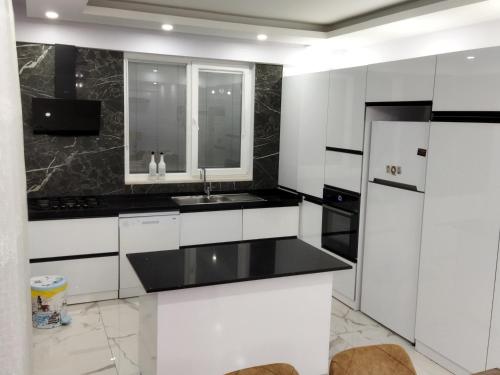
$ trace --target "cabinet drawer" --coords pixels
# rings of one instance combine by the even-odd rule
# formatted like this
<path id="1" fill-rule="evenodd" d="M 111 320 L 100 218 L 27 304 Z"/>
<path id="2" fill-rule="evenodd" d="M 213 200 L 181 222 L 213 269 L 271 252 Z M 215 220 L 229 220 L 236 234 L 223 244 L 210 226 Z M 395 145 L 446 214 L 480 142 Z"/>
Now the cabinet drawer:
<path id="1" fill-rule="evenodd" d="M 56 257 L 65 256 L 87 254 L 114 252 L 118 252 L 118 217 L 102 218 L 57 220 L 32 221 L 28 223 L 28 238 L 29 254 L 31 259 Z"/>
<path id="2" fill-rule="evenodd" d="M 105 257 L 100 257 L 33 263 L 30 264 L 31 272 L 31 276 L 50 275 L 61 275 L 66 277 L 68 284 L 67 295 L 68 299 L 68 303 L 76 303 L 108 298 L 116 298 L 118 287 L 118 256 L 109 256 Z"/>
<path id="3" fill-rule="evenodd" d="M 327 151 L 326 154 L 325 177 L 325 184 L 335 187 L 351 191 L 360 193 L 361 188 L 362 166 L 362 155 L 351 154 L 332 151 Z"/>
<path id="4" fill-rule="evenodd" d="M 181 246 L 185 246 L 212 243 L 238 241 L 242 241 L 242 210 L 230 210 L 226 211 L 215 211 L 188 213 L 181 213 L 181 229 L 180 242 Z"/>
<path id="5" fill-rule="evenodd" d="M 243 240 L 259 239 L 264 238 L 298 236 L 299 220 L 299 206 L 294 206 L 292 207 L 263 208 L 261 209 L 251 209 L 243 210 Z"/>

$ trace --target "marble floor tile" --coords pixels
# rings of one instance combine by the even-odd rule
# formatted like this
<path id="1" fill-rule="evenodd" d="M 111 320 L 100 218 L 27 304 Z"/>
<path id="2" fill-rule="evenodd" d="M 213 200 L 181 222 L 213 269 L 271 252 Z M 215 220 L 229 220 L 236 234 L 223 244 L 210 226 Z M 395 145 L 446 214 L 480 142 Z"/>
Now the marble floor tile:
<path id="1" fill-rule="evenodd" d="M 73 320 L 71 325 L 49 330 L 34 329 L 34 375 L 139 375 L 138 360 L 138 346 L 139 306 L 138 297 L 129 299 L 104 301 L 96 303 L 69 306 L 69 312 Z M 451 374 L 426 357 L 415 351 L 414 347 L 408 342 L 382 326 L 359 311 L 354 311 L 337 300 L 333 300 L 330 340 L 330 357 L 343 350 L 358 346 L 386 343 L 394 343 L 403 346 L 410 356 L 419 375 L 447 375 Z"/>
<path id="2" fill-rule="evenodd" d="M 98 305 L 93 303 L 68 306 L 68 312 L 72 318 L 72 324 L 52 329 L 33 329 L 33 375 L 89 375 L 93 374 L 104 375 L 117 375 L 116 367 L 112 358 L 113 357 L 103 325 Z"/>
<path id="3" fill-rule="evenodd" d="M 100 302 L 98 303 L 109 345 L 111 349 L 119 375 L 137 375 L 140 373 L 138 365 L 138 334 L 139 316 L 138 298 L 130 298 L 132 299 L 115 300 Z"/>
<path id="4" fill-rule="evenodd" d="M 411 358 L 418 375 L 448 375 L 452 374 L 431 360 L 417 352 L 412 344 L 379 324 L 359 311 L 354 311 L 340 302 L 334 299 L 332 309 L 331 331 L 330 352 L 330 357 L 343 350 L 358 346 L 381 344 L 387 343 L 400 345 L 405 348 Z"/>

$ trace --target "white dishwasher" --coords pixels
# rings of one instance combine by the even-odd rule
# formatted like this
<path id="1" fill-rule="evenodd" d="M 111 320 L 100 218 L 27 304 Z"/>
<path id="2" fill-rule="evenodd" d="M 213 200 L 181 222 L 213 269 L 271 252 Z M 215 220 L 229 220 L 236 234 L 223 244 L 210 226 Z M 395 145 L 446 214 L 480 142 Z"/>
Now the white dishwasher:
<path id="1" fill-rule="evenodd" d="M 119 216 L 120 260 L 120 271 L 119 298 L 125 298 L 142 295 L 145 292 L 130 263 L 126 256 L 129 253 L 169 250 L 174 250 L 179 248 L 179 239 L 180 223 L 178 210 L 169 212 L 146 213 L 124 214 Z"/>

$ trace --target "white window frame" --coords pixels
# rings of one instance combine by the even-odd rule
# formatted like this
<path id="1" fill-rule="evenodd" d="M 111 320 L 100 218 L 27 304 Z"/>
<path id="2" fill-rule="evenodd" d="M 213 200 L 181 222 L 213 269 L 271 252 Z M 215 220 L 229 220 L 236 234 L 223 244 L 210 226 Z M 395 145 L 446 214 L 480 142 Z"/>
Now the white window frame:
<path id="1" fill-rule="evenodd" d="M 199 60 L 199 61 L 186 58 L 146 54 L 124 53 L 124 130 L 125 184 L 158 184 L 181 183 L 196 183 L 202 180 L 201 170 L 198 166 L 198 84 L 200 71 L 211 71 L 219 73 L 242 73 L 242 100 L 240 168 L 207 168 L 207 181 L 215 182 L 234 181 L 251 181 L 253 176 L 254 104 L 254 66 L 249 64 L 239 64 L 232 62 L 216 62 Z M 130 139 L 129 110 L 128 62 L 186 64 L 186 171 L 182 173 L 167 173 L 165 177 L 150 177 L 148 173 L 134 174 L 130 173 L 130 154 L 129 143 Z"/>

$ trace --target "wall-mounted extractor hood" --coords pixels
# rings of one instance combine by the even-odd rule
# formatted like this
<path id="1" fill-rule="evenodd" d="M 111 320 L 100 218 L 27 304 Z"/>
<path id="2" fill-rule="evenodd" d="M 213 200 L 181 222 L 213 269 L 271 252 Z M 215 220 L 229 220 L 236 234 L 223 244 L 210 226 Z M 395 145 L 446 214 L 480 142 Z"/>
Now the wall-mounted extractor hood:
<path id="1" fill-rule="evenodd" d="M 95 135 L 99 133 L 101 118 L 101 102 L 93 100 L 80 100 L 76 99 L 77 78 L 83 77 L 77 77 L 76 66 L 77 49 L 75 46 L 63 45 L 55 45 L 55 77 L 54 81 L 55 93 L 55 99 L 37 98 L 32 98 L 32 120 L 34 133 L 39 134 L 70 135 Z"/>

